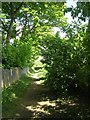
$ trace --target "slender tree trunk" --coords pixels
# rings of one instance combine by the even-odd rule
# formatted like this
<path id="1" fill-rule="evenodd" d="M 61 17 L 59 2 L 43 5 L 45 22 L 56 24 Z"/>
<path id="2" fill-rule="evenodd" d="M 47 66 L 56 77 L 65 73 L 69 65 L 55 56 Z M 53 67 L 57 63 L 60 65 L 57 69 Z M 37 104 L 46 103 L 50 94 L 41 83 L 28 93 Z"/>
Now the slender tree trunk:
<path id="1" fill-rule="evenodd" d="M 7 42 L 5 43 L 10 43 L 11 36 L 12 32 L 12 28 L 14 19 L 14 15 L 13 17 L 12 15 L 11 20 L 7 33 L 7 39 L 6 37 Z"/>
<path id="2" fill-rule="evenodd" d="M 11 37 L 12 33 L 12 29 L 14 20 L 18 11 L 19 11 L 23 4 L 23 2 L 21 2 L 19 6 L 18 6 L 14 12 L 12 2 L 10 3 L 11 13 L 10 12 L 11 19 L 10 24 L 8 28 L 7 33 L 6 44 L 9 44 L 10 42 Z"/>

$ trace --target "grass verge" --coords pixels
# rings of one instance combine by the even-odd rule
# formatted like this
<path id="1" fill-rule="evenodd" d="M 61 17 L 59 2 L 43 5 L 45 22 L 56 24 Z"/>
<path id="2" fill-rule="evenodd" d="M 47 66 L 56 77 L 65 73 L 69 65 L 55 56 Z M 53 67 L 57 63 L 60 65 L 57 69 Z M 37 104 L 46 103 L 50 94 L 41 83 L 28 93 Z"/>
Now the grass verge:
<path id="1" fill-rule="evenodd" d="M 25 75 L 26 76 L 24 76 L 19 80 L 18 80 L 10 86 L 8 88 L 4 89 L 3 88 L 2 95 L 2 118 L 9 118 L 17 116 L 16 115 L 17 109 L 18 111 L 18 105 L 21 103 L 19 103 L 21 98 L 22 98 L 26 91 L 32 80 L 33 79 L 29 79 L 31 78 L 29 77 Z"/>

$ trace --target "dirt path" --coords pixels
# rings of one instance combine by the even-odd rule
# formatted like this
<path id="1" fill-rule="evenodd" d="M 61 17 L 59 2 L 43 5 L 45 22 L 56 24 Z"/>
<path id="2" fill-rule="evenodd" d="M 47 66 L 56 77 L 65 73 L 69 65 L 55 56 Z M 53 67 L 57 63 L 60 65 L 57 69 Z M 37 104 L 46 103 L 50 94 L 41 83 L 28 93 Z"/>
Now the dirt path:
<path id="1" fill-rule="evenodd" d="M 27 92 L 21 101 L 19 107 L 19 109 L 16 114 L 16 117 L 20 118 L 24 118 L 25 120 L 29 119 L 28 120 L 32 118 L 32 119 L 37 118 L 73 118 L 78 117 L 82 119 L 85 119 L 85 117 L 90 117 L 89 114 L 88 104 L 87 107 L 85 104 L 81 104 L 79 103 L 77 98 L 74 98 L 70 96 L 66 97 L 57 98 L 54 93 L 49 90 L 45 85 L 44 87 L 43 80 L 40 80 L 34 79 L 32 83 L 28 88 Z"/>
<path id="2" fill-rule="evenodd" d="M 21 101 L 21 106 L 18 108 L 20 108 L 20 112 L 16 114 L 17 117 L 24 118 L 31 118 L 29 119 L 33 118 L 50 117 L 50 114 L 48 110 L 48 107 L 52 106 L 53 108 L 55 105 L 55 101 L 53 101 L 57 99 L 56 98 L 50 90 L 45 86 L 44 87 L 43 80 L 38 80 L 34 79 L 32 83 L 28 88 L 27 92 Z"/>

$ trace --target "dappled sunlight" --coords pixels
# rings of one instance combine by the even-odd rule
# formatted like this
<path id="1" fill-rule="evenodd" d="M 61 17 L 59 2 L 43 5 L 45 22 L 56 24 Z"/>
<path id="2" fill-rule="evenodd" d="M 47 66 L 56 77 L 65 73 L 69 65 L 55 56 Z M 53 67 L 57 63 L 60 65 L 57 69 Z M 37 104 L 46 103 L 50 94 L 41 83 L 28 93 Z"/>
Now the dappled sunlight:
<path id="1" fill-rule="evenodd" d="M 62 104 L 60 105 L 64 105 L 73 106 L 78 105 L 75 101 L 69 98 L 65 99 L 67 98 L 62 98 L 61 100 L 59 97 L 58 101 Z"/>
<path id="2" fill-rule="evenodd" d="M 38 102 L 39 105 L 44 106 L 42 105 L 52 106 L 52 107 L 56 106 L 55 102 L 49 101 L 41 101 L 43 102 Z"/>
<path id="3" fill-rule="evenodd" d="M 73 111 L 74 109 L 77 110 L 79 109 L 78 103 L 73 100 L 69 98 L 63 98 L 65 97 L 54 99 L 55 100 L 50 100 L 49 97 L 46 97 L 46 101 L 45 99 L 44 101 L 42 97 L 42 101 L 37 101 L 37 104 L 35 105 L 32 104 L 32 105 L 25 106 L 27 107 L 25 108 L 31 112 L 33 112 L 33 116 L 35 116 L 35 118 L 39 118 L 38 117 L 47 115 L 49 117 L 58 117 L 66 115 L 68 115 L 69 111 L 70 112 L 70 116 L 69 117 L 73 115 Z M 79 114 L 78 115 L 79 117 Z"/>
<path id="4" fill-rule="evenodd" d="M 27 77 L 31 77 L 31 72 L 29 70 L 26 74 Z"/>
<path id="5" fill-rule="evenodd" d="M 39 85 L 44 83 L 44 80 L 38 80 L 40 81 L 35 81 L 35 83 Z"/>
<path id="6" fill-rule="evenodd" d="M 46 2 L 29 2 L 31 3 L 25 2 L 18 3 L 10 2 L 2 3 L 2 9 L 1 17 L 0 21 L 2 25 L 2 30 L 3 34 L 0 37 L 2 36 L 2 59 L 0 65 L 3 80 L 1 84 L 2 88 L 2 99 L 0 103 L 2 102 L 2 118 L 9 119 L 15 119 L 19 118 L 25 120 L 25 119 L 29 120 L 35 118 L 52 118 L 53 120 L 56 118 L 72 118 L 84 120 L 86 117 L 90 118 L 90 92 L 89 94 L 90 88 L 90 82 L 88 82 L 90 77 L 90 16 L 90 4 L 88 1 L 87 3 L 77 2 L 80 0 L 66 0 L 66 2 L 55 2 L 50 3 Z"/>
<path id="7" fill-rule="evenodd" d="M 76 106 L 76 103 L 69 103 L 69 106 Z"/>
<path id="8" fill-rule="evenodd" d="M 66 117 L 71 118 L 74 116 L 78 116 L 76 117 L 84 119 L 84 116 L 88 116 L 89 118 L 89 110 L 87 106 L 84 105 L 86 104 L 82 104 L 78 102 L 78 98 L 74 96 L 70 95 L 62 95 L 62 92 L 60 96 L 55 95 L 55 92 L 53 92 L 46 86 L 44 86 L 44 82 L 46 80 L 41 78 L 37 78 L 34 76 L 35 78 L 32 78 L 32 82 L 29 88 L 28 89 L 27 93 L 21 102 L 21 103 L 14 105 L 17 106 L 18 106 L 18 110 L 15 111 L 15 115 L 18 118 L 49 118 L 68 118 Z M 23 83 L 20 85 L 27 85 L 26 80 L 28 80 L 29 81 L 31 77 L 28 78 L 28 77 L 29 76 L 25 77 L 25 83 L 24 81 L 20 82 Z M 17 96 L 13 93 L 12 96 L 14 98 Z"/>
<path id="9" fill-rule="evenodd" d="M 30 76 L 34 79 L 38 79 L 38 78 L 37 74 L 33 74 Z"/>
<path id="10" fill-rule="evenodd" d="M 35 112 L 32 114 L 38 114 L 36 113 L 41 112 L 45 114 L 49 115 L 51 114 L 47 111 L 49 110 L 44 110 L 44 108 L 40 105 L 38 105 L 34 107 L 32 106 L 27 106 L 26 108 L 29 110 Z"/>

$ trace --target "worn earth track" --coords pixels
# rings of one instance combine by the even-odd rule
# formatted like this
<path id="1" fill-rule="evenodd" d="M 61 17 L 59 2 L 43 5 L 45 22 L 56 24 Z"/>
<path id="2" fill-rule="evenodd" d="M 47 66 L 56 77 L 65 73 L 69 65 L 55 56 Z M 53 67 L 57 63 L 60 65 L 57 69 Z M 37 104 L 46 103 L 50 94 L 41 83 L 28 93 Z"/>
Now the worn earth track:
<path id="1" fill-rule="evenodd" d="M 16 116 L 20 118 L 26 118 L 30 119 L 33 118 L 31 119 L 36 118 L 40 118 L 44 117 L 42 118 L 46 117 L 44 118 L 53 117 L 49 114 L 51 113 L 47 110 L 50 110 L 50 107 L 54 107 L 55 105 L 55 101 L 57 98 L 45 85 L 44 87 L 43 80 L 34 79 L 31 85 L 28 87 L 27 92 L 24 96 L 22 100 L 21 101 L 20 111 L 17 112 Z"/>
<path id="2" fill-rule="evenodd" d="M 49 90 L 45 85 L 44 87 L 43 80 L 33 79 L 33 80 L 32 84 L 28 87 L 27 92 L 21 100 L 19 105 L 18 110 L 16 114 L 16 118 L 19 118 L 27 120 L 37 118 L 41 119 L 44 118 L 52 119 L 59 118 L 57 119 L 64 118 L 77 118 L 75 119 L 80 118 L 82 120 L 83 120 L 90 117 L 90 116 L 89 112 L 90 108 L 88 105 L 88 103 L 83 103 L 83 101 L 79 99 L 79 101 L 77 97 L 68 96 L 64 97 L 63 96 L 58 98 L 57 97 L 54 93 Z"/>

